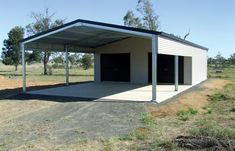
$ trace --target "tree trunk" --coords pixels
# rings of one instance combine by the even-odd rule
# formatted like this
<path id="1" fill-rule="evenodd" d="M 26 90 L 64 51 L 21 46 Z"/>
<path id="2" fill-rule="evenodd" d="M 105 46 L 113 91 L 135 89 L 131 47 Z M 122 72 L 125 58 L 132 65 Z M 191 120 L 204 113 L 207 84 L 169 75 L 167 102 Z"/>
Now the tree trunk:
<path id="1" fill-rule="evenodd" d="M 48 73 L 47 66 L 48 68 L 47 64 L 48 64 L 51 53 L 47 51 L 44 51 L 43 61 L 44 71 L 44 75 L 48 75 Z"/>
<path id="2" fill-rule="evenodd" d="M 19 70 L 18 69 L 18 65 L 15 65 L 15 71 Z"/>
<path id="3" fill-rule="evenodd" d="M 47 62 L 43 61 L 44 72 L 44 76 L 45 75 L 49 74 L 47 72 Z"/>
<path id="4" fill-rule="evenodd" d="M 44 71 L 44 75 L 45 75 L 49 74 L 47 72 L 47 53 L 48 52 L 44 51 L 43 61 Z"/>

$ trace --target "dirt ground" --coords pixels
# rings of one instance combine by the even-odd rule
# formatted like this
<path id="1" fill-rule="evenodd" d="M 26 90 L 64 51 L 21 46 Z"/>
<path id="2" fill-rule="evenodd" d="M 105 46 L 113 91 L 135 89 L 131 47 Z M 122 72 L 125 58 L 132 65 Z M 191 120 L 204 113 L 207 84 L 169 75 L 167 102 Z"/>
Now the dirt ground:
<path id="1" fill-rule="evenodd" d="M 22 81 L 21 79 L 17 79 L 12 76 L 13 77 L 9 76 L 9 77 L 0 76 L 0 90 L 6 89 L 10 89 L 21 88 L 22 86 Z M 53 82 L 37 82 L 27 81 L 27 85 L 28 87 L 33 86 L 49 85 L 57 84 L 59 83 Z"/>
<path id="2" fill-rule="evenodd" d="M 165 102 L 160 105 L 158 106 L 160 107 L 150 107 L 149 109 L 153 116 L 158 117 L 172 116 L 176 115 L 177 112 L 181 110 L 187 109 L 188 107 L 192 107 L 198 110 L 200 111 L 198 112 L 202 112 L 205 111 L 201 108 L 204 106 L 208 103 L 208 95 L 209 95 L 216 92 L 217 91 L 223 89 L 223 87 L 229 83 L 230 81 L 225 80 L 221 79 L 210 79 L 197 86 L 192 88 L 185 93 L 174 98 L 165 103 Z"/>
<path id="3" fill-rule="evenodd" d="M 190 106 L 197 109 L 201 112 L 203 112 L 202 107 L 207 104 L 208 96 L 212 93 L 223 88 L 229 81 L 218 79 L 209 79 L 209 80 L 166 102 L 161 104 L 145 103 L 128 103 L 94 102 L 66 102 L 68 103 L 55 102 L 44 100 L 33 100 L 29 99 L 23 100 L 0 99 L 0 150 L 78 150 L 103 150 L 104 145 L 100 144 L 102 138 L 110 138 L 128 135 L 132 131 L 144 126 L 141 120 L 141 113 L 149 111 L 156 117 L 164 117 L 166 118 L 158 123 L 159 131 L 161 131 L 162 135 L 169 137 L 169 132 L 173 135 L 179 131 L 171 128 L 175 126 L 173 125 L 164 124 L 169 122 L 166 120 L 169 118 L 171 124 L 174 124 L 175 117 L 170 118 L 180 110 Z M 13 89 L 21 86 L 21 81 L 16 79 L 12 79 L 4 77 L 0 77 L 0 91 L 7 88 L 9 89 Z M 112 148 L 124 148 L 129 145 L 131 141 L 123 142 L 115 141 L 116 146 L 112 146 Z M 30 85 L 48 84 L 49 83 L 38 82 L 36 83 L 27 83 Z M 167 135 L 163 132 L 168 132 Z M 92 148 L 94 145 L 96 149 Z"/>
<path id="4" fill-rule="evenodd" d="M 142 126 L 140 119 L 141 113 L 146 111 L 145 108 L 146 104 L 134 103 L 126 103 L 88 102 L 58 103 L 54 103 L 48 102 L 44 103 L 36 101 L 26 102 L 20 106 L 15 107 L 18 103 L 10 102 L 7 108 L 15 108 L 10 110 L 15 110 L 13 114 L 9 113 L 5 107 L 1 105 L 1 108 L 5 109 L 1 112 L 3 119 L 0 124 L 0 147 L 7 149 L 13 149 L 20 148 L 26 145 L 28 147 L 28 145 L 38 143 L 44 144 L 45 141 L 52 146 L 75 144 L 82 140 L 91 139 L 108 138 L 117 137 L 129 134 L 133 130 Z"/>

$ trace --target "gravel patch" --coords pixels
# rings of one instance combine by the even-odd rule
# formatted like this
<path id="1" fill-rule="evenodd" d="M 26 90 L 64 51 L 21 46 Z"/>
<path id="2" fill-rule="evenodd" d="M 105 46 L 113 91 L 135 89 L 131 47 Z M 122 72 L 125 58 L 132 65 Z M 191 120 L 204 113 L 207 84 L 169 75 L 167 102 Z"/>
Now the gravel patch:
<path id="1" fill-rule="evenodd" d="M 53 142 L 53 144 L 69 144 L 78 142 L 85 139 L 89 139 L 108 138 L 122 136 L 127 135 L 136 128 L 143 126 L 140 119 L 140 114 L 146 111 L 146 107 L 150 103 L 126 103 L 104 102 L 70 102 L 66 103 L 58 103 L 48 108 L 42 109 L 19 117 L 5 122 L 0 124 L 0 148 L 7 149 L 13 149 L 33 141 L 42 140 L 48 140 L 49 142 Z"/>

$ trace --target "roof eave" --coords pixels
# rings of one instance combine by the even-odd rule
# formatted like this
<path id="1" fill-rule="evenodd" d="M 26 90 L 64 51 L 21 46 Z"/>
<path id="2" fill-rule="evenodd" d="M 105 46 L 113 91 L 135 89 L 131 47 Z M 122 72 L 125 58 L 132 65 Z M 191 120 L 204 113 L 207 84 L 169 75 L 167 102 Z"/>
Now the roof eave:
<path id="1" fill-rule="evenodd" d="M 80 19 L 78 19 L 76 20 L 65 24 L 48 30 L 37 34 L 26 38 L 19 41 L 22 43 L 27 43 L 48 35 L 64 30 L 64 29 L 79 25 L 81 25 L 93 27 L 103 27 L 103 29 L 107 29 L 111 30 L 113 29 L 120 30 L 128 32 L 129 31 L 136 34 L 137 35 L 142 35 L 147 37 L 151 37 L 153 35 L 158 35 L 169 38 L 170 39 L 192 46 L 208 51 L 209 49 L 205 47 L 191 42 L 180 38 L 176 36 L 168 34 L 164 32 L 161 32 L 143 29 L 136 28 L 118 25 L 106 23 L 92 21 Z"/>
<path id="2" fill-rule="evenodd" d="M 176 36 L 169 34 L 168 34 L 164 32 L 160 32 L 160 34 L 159 35 L 173 40 L 186 44 L 194 47 L 202 49 L 208 51 L 209 49 L 209 48 L 202 46 L 192 42 L 188 41 L 184 39 L 182 39 Z"/>

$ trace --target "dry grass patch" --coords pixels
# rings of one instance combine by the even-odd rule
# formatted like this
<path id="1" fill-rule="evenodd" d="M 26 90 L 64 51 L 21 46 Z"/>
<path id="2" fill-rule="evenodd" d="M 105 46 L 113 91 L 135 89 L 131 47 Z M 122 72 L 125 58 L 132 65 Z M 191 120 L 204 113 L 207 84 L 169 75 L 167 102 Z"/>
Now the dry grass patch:
<path id="1" fill-rule="evenodd" d="M 88 151 L 92 150 L 97 151 L 101 151 L 104 147 L 105 146 L 101 143 L 97 141 L 86 141 L 84 144 L 83 142 L 71 144 L 57 144 L 44 139 L 40 139 L 38 140 L 34 140 L 26 142 L 28 143 L 23 144 L 20 146 L 12 150 L 17 151 L 34 150 L 40 150 L 55 151 L 53 150 L 60 151 L 78 151 L 76 150 L 83 151 Z"/>
<path id="2" fill-rule="evenodd" d="M 8 77 L 0 76 L 0 90 L 9 89 L 21 88 L 22 86 L 22 81 L 21 79 L 17 79 L 12 77 Z M 51 85 L 60 84 L 57 82 L 39 82 L 27 81 L 27 86 L 36 86 Z"/>
<path id="3" fill-rule="evenodd" d="M 113 139 L 107 140 L 88 140 L 80 141 L 76 143 L 68 144 L 57 144 L 53 142 L 43 139 L 38 139 L 40 140 L 35 140 L 29 141 L 26 143 L 18 147 L 13 149 L 15 151 L 35 150 L 40 150 L 55 151 L 53 150 L 60 151 L 104 151 L 127 151 L 131 150 L 131 149 L 135 143 L 134 141 L 121 141 Z"/>
<path id="4" fill-rule="evenodd" d="M 56 104 L 56 102 L 42 101 L 22 101 L 4 100 L 5 101 L 0 101 L 0 112 L 1 110 L 0 119 L 0 123 L 2 123 L 5 121 L 14 119 L 29 113 L 33 112 L 46 108 L 48 108 Z"/>
<path id="5" fill-rule="evenodd" d="M 205 112 L 202 108 L 208 103 L 208 96 L 216 91 L 223 89 L 223 87 L 229 83 L 230 83 L 230 81 L 221 79 L 211 79 L 207 81 L 198 86 L 199 91 L 186 92 L 188 93 L 183 94 L 174 100 L 161 106 L 157 106 L 151 107 L 149 109 L 152 115 L 156 117 L 163 117 L 170 116 L 174 116 L 181 110 L 186 110 L 190 107 L 192 107 L 198 110 L 200 112 L 198 113 Z"/>

